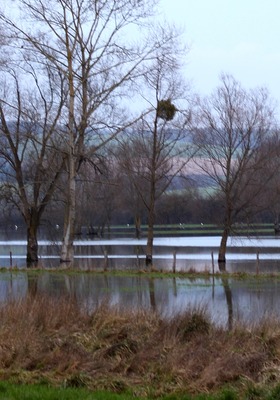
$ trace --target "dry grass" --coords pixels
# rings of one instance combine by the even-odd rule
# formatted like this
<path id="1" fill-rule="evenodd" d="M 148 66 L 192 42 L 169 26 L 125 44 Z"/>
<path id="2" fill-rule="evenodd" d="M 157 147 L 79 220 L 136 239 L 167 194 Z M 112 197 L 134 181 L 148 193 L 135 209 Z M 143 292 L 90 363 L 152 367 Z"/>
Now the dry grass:
<path id="1" fill-rule="evenodd" d="M 214 391 L 226 384 L 235 385 L 241 391 L 247 381 L 251 385 L 272 384 L 280 378 L 280 324 L 269 321 L 251 329 L 239 327 L 229 331 L 213 326 L 204 310 L 200 309 L 187 311 L 182 315 L 169 319 L 164 319 L 153 313 L 144 311 L 131 312 L 110 307 L 104 304 L 89 313 L 79 307 L 75 301 L 67 298 L 54 299 L 47 297 L 29 297 L 25 300 L 8 304 L 0 309 L 0 377 L 18 382 L 47 382 L 72 386 L 87 386 L 94 389 L 109 389 L 117 391 L 131 390 L 137 395 L 159 395 L 166 393 L 188 391 L 193 393 Z"/>

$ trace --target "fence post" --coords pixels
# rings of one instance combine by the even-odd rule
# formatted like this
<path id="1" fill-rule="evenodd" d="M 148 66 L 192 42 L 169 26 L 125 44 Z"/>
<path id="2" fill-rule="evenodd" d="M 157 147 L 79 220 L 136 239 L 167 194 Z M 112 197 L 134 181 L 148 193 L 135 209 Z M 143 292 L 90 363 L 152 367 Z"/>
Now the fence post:
<path id="1" fill-rule="evenodd" d="M 211 254 L 212 264 L 212 274 L 214 275 L 215 270 L 214 259 L 214 255 L 212 250 Z"/>
<path id="2" fill-rule="evenodd" d="M 106 249 L 104 251 L 104 272 L 106 272 L 108 267 L 108 253 Z"/>
<path id="3" fill-rule="evenodd" d="M 176 248 L 173 252 L 173 273 L 177 272 L 176 271 Z"/>
<path id="4" fill-rule="evenodd" d="M 140 265 L 139 252 L 139 246 L 136 246 L 137 261 L 137 268 L 140 269 Z"/>
<path id="5" fill-rule="evenodd" d="M 258 276 L 259 273 L 259 251 L 257 251 L 257 261 L 256 272 Z"/>

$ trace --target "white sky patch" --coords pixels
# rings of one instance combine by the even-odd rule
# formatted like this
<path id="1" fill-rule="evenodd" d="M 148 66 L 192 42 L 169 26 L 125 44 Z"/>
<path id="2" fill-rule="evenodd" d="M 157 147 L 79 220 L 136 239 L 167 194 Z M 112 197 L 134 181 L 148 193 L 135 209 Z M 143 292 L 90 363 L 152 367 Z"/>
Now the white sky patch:
<path id="1" fill-rule="evenodd" d="M 195 88 L 202 95 L 208 94 L 217 86 L 221 72 L 232 74 L 244 87 L 266 86 L 274 98 L 280 103 L 280 46 L 279 42 L 280 34 L 280 26 L 279 22 L 280 8 L 280 0 L 269 0 L 265 1 L 255 0 L 172 0 L 160 0 L 161 7 L 168 20 L 185 27 L 184 40 L 191 45 L 191 49 L 186 59 L 185 77 L 193 82 Z"/>

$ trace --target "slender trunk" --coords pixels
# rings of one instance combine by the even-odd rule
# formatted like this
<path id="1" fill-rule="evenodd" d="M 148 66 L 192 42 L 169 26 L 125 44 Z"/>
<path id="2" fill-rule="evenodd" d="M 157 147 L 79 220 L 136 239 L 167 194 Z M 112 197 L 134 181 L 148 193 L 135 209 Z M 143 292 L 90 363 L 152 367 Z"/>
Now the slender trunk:
<path id="1" fill-rule="evenodd" d="M 74 84 L 73 61 L 73 55 L 70 48 L 68 33 L 66 31 L 66 42 L 68 54 L 67 55 L 69 76 L 68 74 L 69 94 L 68 130 L 68 171 L 67 194 L 66 205 L 64 219 L 64 233 L 60 259 L 61 263 L 72 263 L 74 256 L 74 250 L 73 246 L 74 238 L 74 230 L 76 206 L 76 179 L 76 170 L 75 166 L 76 162 L 75 155 L 75 143 L 74 139 L 75 131 L 74 113 L 75 107 L 75 91 Z"/>
<path id="2" fill-rule="evenodd" d="M 153 264 L 153 247 L 154 233 L 155 211 L 155 179 L 152 179 L 151 185 L 150 200 L 148 218 L 148 230 L 147 235 L 146 256 L 146 266 L 152 268 Z"/>
<path id="3" fill-rule="evenodd" d="M 136 215 L 135 220 L 135 234 L 137 239 L 140 239 L 141 237 L 141 217 L 138 215 Z"/>
<path id="4" fill-rule="evenodd" d="M 64 219 L 64 230 L 63 241 L 61 250 L 60 263 L 72 263 L 74 256 L 74 237 L 75 215 L 76 204 L 75 197 L 76 190 L 75 169 L 75 161 L 73 157 L 70 157 L 69 162 L 68 189 L 67 194 L 68 192 L 68 198 L 66 204 Z"/>
<path id="5" fill-rule="evenodd" d="M 153 215 L 149 215 L 148 228 L 147 236 L 146 255 L 146 266 L 152 268 L 153 262 L 153 248 L 154 230 L 154 221 Z"/>
<path id="6" fill-rule="evenodd" d="M 226 258 L 227 242 L 229 234 L 229 231 L 226 227 L 223 232 L 220 244 L 218 258 L 218 262 L 219 268 L 222 272 L 223 271 L 226 269 Z"/>
<path id="7" fill-rule="evenodd" d="M 36 266 L 38 261 L 38 246 L 37 233 L 38 225 L 32 221 L 31 221 L 27 228 L 27 252 L 26 259 L 27 267 L 29 267 Z"/>
<path id="8" fill-rule="evenodd" d="M 148 211 L 148 232 L 147 236 L 146 257 L 146 266 L 152 268 L 153 264 L 153 245 L 154 233 L 155 211 L 156 185 L 156 169 L 157 147 L 157 138 L 158 140 L 157 131 L 157 123 L 158 117 L 157 114 L 154 122 L 153 141 L 153 147 L 151 163 L 150 191 L 150 197 Z"/>
<path id="9" fill-rule="evenodd" d="M 226 267 L 226 259 L 227 243 L 231 228 L 232 220 L 232 212 L 231 201 L 229 197 L 227 200 L 227 208 L 225 214 L 224 223 L 224 227 L 221 240 L 219 249 L 218 262 L 219 268 L 221 271 L 225 271 Z"/>

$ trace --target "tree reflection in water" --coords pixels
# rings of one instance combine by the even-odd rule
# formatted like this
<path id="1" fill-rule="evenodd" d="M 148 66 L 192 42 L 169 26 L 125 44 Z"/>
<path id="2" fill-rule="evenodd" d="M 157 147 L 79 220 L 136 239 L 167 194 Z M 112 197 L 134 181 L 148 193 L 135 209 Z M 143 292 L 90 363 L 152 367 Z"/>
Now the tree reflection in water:
<path id="1" fill-rule="evenodd" d="M 103 303 L 128 309 L 149 309 L 165 316 L 173 316 L 177 313 L 185 312 L 188 307 L 202 306 L 206 308 L 215 323 L 232 329 L 235 322 L 255 323 L 263 319 L 268 313 L 280 319 L 280 280 L 272 276 L 261 279 L 247 277 L 247 279 L 236 279 L 232 276 L 221 275 L 191 278 L 186 276 L 166 277 L 162 278 L 150 277 L 144 274 L 126 275 L 79 273 L 70 273 L 45 271 L 27 272 L 20 271 L 14 272 L 7 270 L 0 273 L 0 304 L 11 301 L 19 300 L 29 295 L 35 297 L 42 294 L 57 297 L 67 296 L 75 299 L 84 307 L 90 310 Z"/>
<path id="2" fill-rule="evenodd" d="M 230 331 L 233 327 L 233 309 L 232 294 L 231 289 L 229 283 L 229 281 L 227 277 L 222 277 L 222 282 L 224 289 L 226 298 L 226 302 L 228 310 L 228 328 Z"/>

